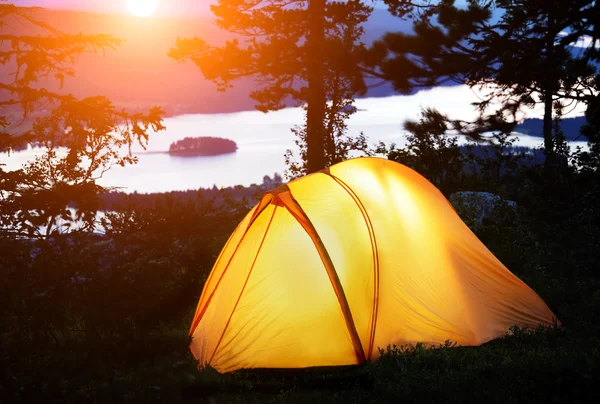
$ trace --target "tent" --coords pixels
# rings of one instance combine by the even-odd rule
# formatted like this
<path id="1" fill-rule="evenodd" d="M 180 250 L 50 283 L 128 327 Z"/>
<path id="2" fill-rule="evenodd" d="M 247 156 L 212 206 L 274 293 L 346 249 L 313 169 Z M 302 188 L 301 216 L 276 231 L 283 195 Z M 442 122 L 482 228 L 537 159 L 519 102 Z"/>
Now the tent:
<path id="1" fill-rule="evenodd" d="M 437 344 L 450 340 L 464 346 L 478 345 L 503 335 L 514 325 L 534 327 L 553 324 L 556 318 L 539 296 L 505 267 L 477 238 L 462 221 L 440 191 L 423 177 L 406 166 L 380 158 L 359 158 L 342 162 L 327 169 L 298 179 L 267 192 L 236 228 L 220 254 L 205 284 L 191 327 L 191 351 L 201 365 L 209 364 L 222 373 L 242 368 L 295 368 L 358 364 L 377 359 L 381 347 L 414 343 Z"/>

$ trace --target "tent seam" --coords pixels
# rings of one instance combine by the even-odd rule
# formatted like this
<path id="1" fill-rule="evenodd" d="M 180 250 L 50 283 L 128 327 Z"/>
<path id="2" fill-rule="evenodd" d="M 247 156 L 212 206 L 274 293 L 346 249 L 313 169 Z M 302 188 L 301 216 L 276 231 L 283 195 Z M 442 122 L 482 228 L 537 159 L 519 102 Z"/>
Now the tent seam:
<path id="1" fill-rule="evenodd" d="M 371 359 L 374 342 L 378 310 L 379 298 L 379 279 L 380 275 L 378 251 L 376 239 L 372 223 L 368 214 L 361 200 L 347 184 L 329 171 L 324 174 L 329 176 L 344 189 L 353 200 L 361 213 L 367 227 L 371 244 L 374 266 L 374 290 L 372 316 L 372 320 L 370 328 L 369 347 L 367 354 L 367 359 Z"/>
<path id="2" fill-rule="evenodd" d="M 214 350 L 208 363 L 212 362 L 213 359 L 218 349 L 227 330 L 233 315 L 237 307 L 249 280 L 267 235 L 274 217 L 276 211 L 276 207 L 273 211 L 266 229 L 251 266 L 246 277 L 246 279 L 234 306 L 226 324 L 221 335 L 216 345 Z"/>
<path id="3" fill-rule="evenodd" d="M 258 217 L 270 204 L 269 202 L 259 210 L 261 203 L 257 204 L 256 210 L 248 224 L 235 249 L 225 267 L 214 288 L 197 318 L 193 323 L 190 331 L 189 335 L 192 336 L 203 317 L 215 294 L 219 287 L 221 282 L 227 271 L 240 246 L 244 240 L 250 228 L 254 222 Z"/>
<path id="4" fill-rule="evenodd" d="M 236 231 L 239 229 L 240 225 L 238 224 L 226 243 L 218 257 L 213 267 L 217 267 L 221 260 L 227 248 L 231 242 Z M 201 307 L 199 303 L 194 315 L 194 319 L 196 319 L 201 310 L 206 306 L 206 304 Z M 212 270 L 205 282 L 205 287 L 207 287 L 213 277 L 214 272 Z M 192 328 L 189 331 L 189 335 L 192 335 L 193 331 L 194 324 L 192 324 Z M 216 289 L 216 284 L 215 287 Z M 202 297 L 202 292 L 201 295 Z"/>
<path id="5" fill-rule="evenodd" d="M 314 237 L 298 219 L 297 215 L 280 196 L 283 204 L 291 215 L 295 218 L 304 229 L 315 245 L 329 278 L 346 324 L 354 349 L 358 365 L 364 363 L 366 359 L 360 338 L 358 335 L 352 314 L 342 285 L 334 265 L 325 246 L 308 215 L 304 211 L 298 202 L 294 197 L 290 190 L 288 193 L 293 204 L 295 204 L 306 222 L 314 233 Z"/>

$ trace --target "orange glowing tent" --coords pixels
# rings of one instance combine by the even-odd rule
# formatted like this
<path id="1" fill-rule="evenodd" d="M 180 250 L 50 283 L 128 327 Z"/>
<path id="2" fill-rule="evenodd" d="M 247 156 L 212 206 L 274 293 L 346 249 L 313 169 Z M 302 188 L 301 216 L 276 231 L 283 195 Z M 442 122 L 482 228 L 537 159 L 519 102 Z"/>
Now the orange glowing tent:
<path id="1" fill-rule="evenodd" d="M 434 345 L 451 339 L 461 345 L 478 345 L 505 334 L 512 325 L 526 326 L 551 325 L 556 318 L 539 296 L 505 267 L 477 238 L 461 220 L 445 197 L 421 175 L 401 164 L 378 158 L 358 158 L 335 165 L 326 170 L 298 179 L 267 192 L 237 227 L 223 249 L 204 287 L 190 331 L 192 336 L 191 351 L 201 364 L 209 364 L 222 373 L 243 368 L 290 368 L 358 364 L 379 357 L 378 348 L 420 342 Z"/>

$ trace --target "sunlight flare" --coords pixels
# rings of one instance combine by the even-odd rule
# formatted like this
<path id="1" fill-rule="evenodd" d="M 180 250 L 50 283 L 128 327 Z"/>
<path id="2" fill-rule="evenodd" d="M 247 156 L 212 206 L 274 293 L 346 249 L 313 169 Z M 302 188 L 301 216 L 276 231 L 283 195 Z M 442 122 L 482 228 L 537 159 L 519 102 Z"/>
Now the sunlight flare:
<path id="1" fill-rule="evenodd" d="M 159 0 L 127 0 L 127 4 L 129 9 L 131 13 L 139 17 L 146 17 L 151 15 L 156 9 L 158 5 Z"/>

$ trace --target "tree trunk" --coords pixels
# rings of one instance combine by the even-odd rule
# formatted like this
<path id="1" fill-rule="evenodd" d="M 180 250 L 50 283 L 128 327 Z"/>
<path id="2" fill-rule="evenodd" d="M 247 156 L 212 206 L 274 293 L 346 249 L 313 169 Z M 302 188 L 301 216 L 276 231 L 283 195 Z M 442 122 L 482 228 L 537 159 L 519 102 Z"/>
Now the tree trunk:
<path id="1" fill-rule="evenodd" d="M 553 127 L 553 119 L 552 115 L 553 111 L 552 98 L 552 88 L 551 84 L 546 86 L 544 93 L 544 106 L 543 129 L 544 147 L 544 151 L 546 158 L 546 165 L 552 165 L 554 161 L 554 156 Z"/>
<path id="2" fill-rule="evenodd" d="M 307 77 L 308 81 L 307 118 L 307 170 L 309 174 L 325 168 L 325 130 L 324 126 L 325 118 L 326 95 L 324 86 L 325 62 L 324 54 L 325 44 L 325 0 L 309 0 L 308 10 L 309 16 L 309 33 L 307 39 Z"/>
<path id="3" fill-rule="evenodd" d="M 553 58 L 554 60 L 554 43 L 556 35 L 554 32 L 554 14 L 551 10 L 548 16 L 548 29 L 546 35 L 546 69 L 543 92 L 544 100 L 543 135 L 544 141 L 544 152 L 546 157 L 545 166 L 552 166 L 555 160 L 555 156 L 553 136 L 553 119 L 552 115 L 553 111 L 554 75 Z"/>

